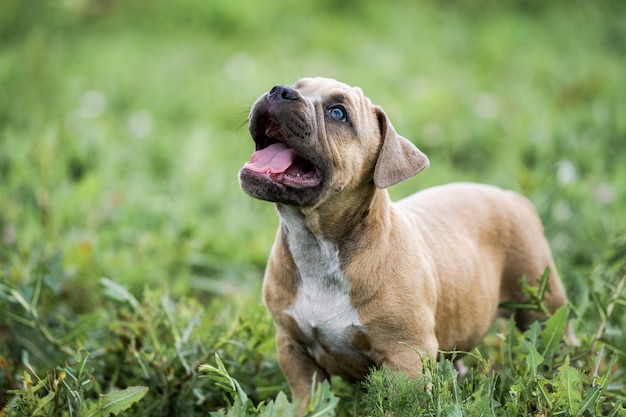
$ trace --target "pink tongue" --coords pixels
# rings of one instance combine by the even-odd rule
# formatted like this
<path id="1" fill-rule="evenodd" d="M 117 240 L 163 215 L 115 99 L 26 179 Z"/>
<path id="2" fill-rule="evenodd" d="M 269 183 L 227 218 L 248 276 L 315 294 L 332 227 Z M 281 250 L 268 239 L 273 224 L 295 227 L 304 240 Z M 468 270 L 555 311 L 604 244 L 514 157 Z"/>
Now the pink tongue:
<path id="1" fill-rule="evenodd" d="M 296 157 L 296 154 L 293 150 L 283 143 L 275 143 L 261 150 L 254 152 L 251 157 L 251 161 L 245 163 L 244 167 L 255 172 L 264 173 L 283 173 L 290 167 Z"/>

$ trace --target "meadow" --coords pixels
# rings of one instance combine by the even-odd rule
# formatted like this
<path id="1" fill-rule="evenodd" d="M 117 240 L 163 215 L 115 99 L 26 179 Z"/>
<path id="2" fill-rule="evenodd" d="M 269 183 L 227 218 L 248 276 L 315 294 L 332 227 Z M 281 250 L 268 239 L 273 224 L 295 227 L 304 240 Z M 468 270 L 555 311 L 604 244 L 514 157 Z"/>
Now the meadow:
<path id="1" fill-rule="evenodd" d="M 271 204 L 251 199 L 238 188 L 237 173 L 254 148 L 247 132 L 247 112 L 255 99 L 276 84 L 291 84 L 303 76 L 328 76 L 362 88 L 373 102 L 383 107 L 399 133 L 411 140 L 430 157 L 430 168 L 389 190 L 394 200 L 431 185 L 460 181 L 477 181 L 515 190 L 532 199 L 540 214 L 572 305 L 521 334 L 509 321 L 498 321 L 483 343 L 465 357 L 470 372 L 461 379 L 449 361 L 428 364 L 431 376 L 415 381 L 380 370 L 357 387 L 338 380 L 317 390 L 306 412 L 312 416 L 366 415 L 509 416 L 595 415 L 626 416 L 626 4 L 619 1 L 505 1 L 468 0 L 379 2 L 375 1 L 257 2 L 250 0 L 123 0 L 4 0 L 0 17 L 0 416 L 217 416 L 294 415 L 296 409 L 276 360 L 273 323 L 261 300 L 261 279 L 278 221 Z M 559 342 L 566 318 L 571 318 L 582 345 L 570 348 Z M 526 308 L 541 308 L 542 292 L 534 292 Z"/>

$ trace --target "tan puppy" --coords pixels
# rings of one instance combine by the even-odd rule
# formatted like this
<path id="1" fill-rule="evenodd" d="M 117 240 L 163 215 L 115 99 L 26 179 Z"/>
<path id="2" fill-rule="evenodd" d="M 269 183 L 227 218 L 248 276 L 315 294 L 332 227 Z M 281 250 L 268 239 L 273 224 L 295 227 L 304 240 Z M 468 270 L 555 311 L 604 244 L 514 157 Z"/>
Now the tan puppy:
<path id="1" fill-rule="evenodd" d="M 264 300 L 276 321 L 278 358 L 295 398 L 307 400 L 315 374 L 318 382 L 335 373 L 349 380 L 363 380 L 370 367 L 384 365 L 417 377 L 422 369 L 420 355 L 398 342 L 405 342 L 424 355 L 436 357 L 439 351 L 471 351 L 481 340 L 496 317 L 499 302 L 524 299 L 519 279 L 525 274 L 534 284 L 547 267 L 551 269 L 547 307 L 552 311 L 568 303 L 538 217 L 532 205 L 521 195 L 486 185 L 452 184 L 424 190 L 394 204 L 384 189 L 414 175 L 428 166 L 428 158 L 406 139 L 398 135 L 381 108 L 372 104 L 360 90 L 328 78 L 300 79 L 293 87 L 277 86 L 257 100 L 250 113 L 249 128 L 257 150 L 239 173 L 241 189 L 253 197 L 275 203 L 281 222 L 267 265 L 264 283 Z M 516 313 L 519 325 L 526 325 L 535 317 L 524 310 Z M 568 337 L 575 339 L 568 327 Z"/>

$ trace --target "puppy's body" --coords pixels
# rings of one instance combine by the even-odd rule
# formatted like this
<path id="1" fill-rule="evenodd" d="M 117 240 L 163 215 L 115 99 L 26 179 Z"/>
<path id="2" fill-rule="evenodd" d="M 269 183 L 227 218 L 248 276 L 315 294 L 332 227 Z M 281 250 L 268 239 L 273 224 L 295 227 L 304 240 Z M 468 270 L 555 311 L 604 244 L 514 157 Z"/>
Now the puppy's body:
<path id="1" fill-rule="evenodd" d="M 500 301 L 523 300 L 520 279 L 525 275 L 534 284 L 548 267 L 551 271 L 547 304 L 552 312 L 567 302 L 537 215 L 531 204 L 519 194 L 480 184 L 453 184 L 426 189 L 394 204 L 384 188 L 425 169 L 429 160 L 409 142 L 397 134 L 380 108 L 373 106 L 360 90 L 327 79 L 304 79 L 291 88 L 278 86 L 257 101 L 251 112 L 250 128 L 258 151 L 240 173 L 241 188 L 254 197 L 276 202 L 281 224 L 268 262 L 264 283 L 264 298 L 277 323 L 277 345 L 280 363 L 295 397 L 307 399 L 314 374 L 321 381 L 333 373 L 350 380 L 362 380 L 371 366 L 387 366 L 415 376 L 421 372 L 421 354 L 435 358 L 438 350 L 471 350 L 480 342 L 495 317 Z M 516 316 L 522 326 L 535 317 L 522 312 Z"/>

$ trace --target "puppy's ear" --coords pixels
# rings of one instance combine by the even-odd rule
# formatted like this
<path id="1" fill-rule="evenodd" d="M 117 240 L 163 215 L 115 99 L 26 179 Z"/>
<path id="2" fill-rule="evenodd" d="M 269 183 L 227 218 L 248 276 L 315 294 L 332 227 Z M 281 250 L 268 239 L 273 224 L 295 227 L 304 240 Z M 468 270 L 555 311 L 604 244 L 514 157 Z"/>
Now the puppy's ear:
<path id="1" fill-rule="evenodd" d="M 417 147 L 408 140 L 397 134 L 388 118 L 384 112 L 380 107 L 376 107 L 376 113 L 379 123 L 382 140 L 382 145 L 380 149 L 374 172 L 374 184 L 379 188 L 385 188 L 398 183 L 415 175 L 421 171 L 429 165 L 429 161 L 426 155 L 420 151 Z"/>

